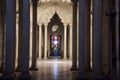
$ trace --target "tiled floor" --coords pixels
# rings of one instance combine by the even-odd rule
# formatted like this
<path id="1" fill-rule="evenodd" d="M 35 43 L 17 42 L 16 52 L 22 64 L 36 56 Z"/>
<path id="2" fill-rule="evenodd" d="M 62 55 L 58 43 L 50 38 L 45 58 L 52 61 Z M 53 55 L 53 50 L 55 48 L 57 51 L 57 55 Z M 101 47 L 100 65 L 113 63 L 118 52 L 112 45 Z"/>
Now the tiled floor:
<path id="1" fill-rule="evenodd" d="M 76 80 L 77 72 L 75 71 L 70 71 L 71 65 L 71 60 L 62 60 L 53 59 L 49 60 L 38 60 L 38 65 L 37 65 L 39 70 L 37 71 L 32 71 L 31 70 L 32 80 Z"/>

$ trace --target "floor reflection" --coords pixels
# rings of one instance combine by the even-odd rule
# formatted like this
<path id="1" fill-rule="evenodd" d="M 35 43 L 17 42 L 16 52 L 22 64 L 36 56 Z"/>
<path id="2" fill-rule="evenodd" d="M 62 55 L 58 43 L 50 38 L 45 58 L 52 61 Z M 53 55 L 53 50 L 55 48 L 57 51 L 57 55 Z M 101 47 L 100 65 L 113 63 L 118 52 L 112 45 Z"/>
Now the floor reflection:
<path id="1" fill-rule="evenodd" d="M 53 59 L 49 60 L 38 60 L 38 66 L 39 70 L 37 71 L 31 71 L 32 79 L 33 80 L 75 80 L 77 75 L 77 72 L 72 72 L 70 71 L 71 65 L 71 63 L 72 65 L 71 60 L 62 60 Z"/>

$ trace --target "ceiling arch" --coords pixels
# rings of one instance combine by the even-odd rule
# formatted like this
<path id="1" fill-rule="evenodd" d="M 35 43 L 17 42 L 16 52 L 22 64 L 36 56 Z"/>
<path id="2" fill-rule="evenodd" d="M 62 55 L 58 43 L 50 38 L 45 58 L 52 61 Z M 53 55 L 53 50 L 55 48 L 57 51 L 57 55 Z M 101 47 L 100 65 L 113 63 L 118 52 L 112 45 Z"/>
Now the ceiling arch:
<path id="1" fill-rule="evenodd" d="M 59 17 L 60 17 L 62 22 L 65 23 L 69 24 L 67 23 L 71 24 L 72 22 L 72 4 L 68 3 L 53 1 L 51 2 L 50 2 L 42 4 L 38 4 L 38 9 L 37 16 L 38 14 L 37 18 L 38 24 L 47 23 L 49 23 L 50 20 L 55 13 L 57 13 Z"/>

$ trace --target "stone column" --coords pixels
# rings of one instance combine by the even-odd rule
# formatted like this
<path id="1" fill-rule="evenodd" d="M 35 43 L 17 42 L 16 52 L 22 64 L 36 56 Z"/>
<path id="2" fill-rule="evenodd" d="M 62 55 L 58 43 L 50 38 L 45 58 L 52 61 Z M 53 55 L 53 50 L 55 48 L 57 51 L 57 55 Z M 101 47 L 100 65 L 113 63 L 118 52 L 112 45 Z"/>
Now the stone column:
<path id="1" fill-rule="evenodd" d="M 44 25 L 45 29 L 44 27 L 45 33 L 44 31 L 45 36 L 44 39 L 45 37 L 44 41 L 45 43 L 44 50 L 44 59 L 47 59 L 47 24 L 44 24 L 45 26 Z"/>
<path id="2" fill-rule="evenodd" d="M 44 57 L 45 45 L 45 27 L 43 23 L 41 26 L 41 54 L 42 60 Z"/>
<path id="3" fill-rule="evenodd" d="M 37 27 L 36 38 L 36 43 L 37 49 L 36 47 L 37 55 L 37 60 L 39 56 L 39 25 L 37 23 Z"/>
<path id="4" fill-rule="evenodd" d="M 21 64 L 22 62 L 21 67 L 21 75 L 19 77 L 20 80 L 23 79 L 30 79 L 29 70 L 29 41 L 30 37 L 29 39 L 30 35 L 30 0 L 23 0 L 22 3 L 22 9 L 23 7 L 22 16 L 22 47 L 21 60 Z"/>
<path id="5" fill-rule="evenodd" d="M 85 69 L 87 72 L 91 71 L 90 60 L 91 62 L 90 57 L 90 0 L 85 0 L 85 5 L 84 3 L 85 8 L 84 12 L 85 16 L 84 14 L 85 22 L 84 21 L 85 25 L 84 23 L 85 31 L 86 32 L 82 35 L 86 36 L 84 37 L 85 39 L 85 45 L 84 43 L 85 47 Z M 80 28 L 82 26 L 81 24 Z M 81 7 L 82 7 L 82 6 L 81 5 Z"/>
<path id="6" fill-rule="evenodd" d="M 93 45 L 92 43 L 93 46 L 92 50 L 93 48 L 93 67 L 94 77 L 97 78 L 99 76 L 101 76 L 102 79 L 101 73 L 102 75 L 102 0 L 94 0 L 93 3 L 93 40 L 92 38 L 93 42 L 92 41 Z"/>
<path id="7" fill-rule="evenodd" d="M 2 0 L 0 2 L 0 35 L 1 33 L 0 37 L 1 43 L 0 41 L 1 51 L 1 58 L 0 56 L 1 60 L 0 72 L 3 72 L 4 70 L 4 63 L 5 51 L 4 47 L 5 49 L 5 43 L 4 45 L 5 41 L 5 2 L 6 1 Z"/>
<path id="8" fill-rule="evenodd" d="M 22 46 L 22 0 L 19 0 L 18 4 L 19 2 L 19 29 L 18 33 L 19 31 L 18 36 L 18 63 L 16 71 L 21 71 L 21 60 Z"/>
<path id="9" fill-rule="evenodd" d="M 37 65 L 37 26 L 38 28 L 37 23 L 37 0 L 32 0 L 32 4 L 33 10 L 32 8 L 33 12 L 32 19 L 33 23 L 32 28 L 32 36 L 33 34 L 32 41 L 32 64 L 30 70 L 38 70 Z"/>
<path id="10" fill-rule="evenodd" d="M 16 27 L 16 0 L 6 0 L 6 31 L 5 35 L 6 33 L 5 38 L 6 38 L 5 45 L 5 63 L 4 72 L 2 78 L 3 80 L 10 79 L 14 79 L 15 76 L 14 75 L 15 61 L 15 39 L 16 33 L 15 35 Z"/>
<path id="11" fill-rule="evenodd" d="M 78 44 L 79 42 L 79 49 L 78 47 L 79 51 L 78 50 L 79 54 L 79 73 L 78 78 L 81 79 L 89 79 L 86 75 L 87 68 L 88 70 L 90 67 L 90 12 L 89 8 L 90 10 L 90 5 L 88 4 L 89 2 L 88 1 L 90 0 L 79 0 L 79 39 Z"/>
<path id="12" fill-rule="evenodd" d="M 73 38 L 72 43 L 72 66 L 71 70 L 78 70 L 77 67 L 77 0 L 73 0 L 73 21 L 72 34 L 72 40 Z"/>
<path id="13" fill-rule="evenodd" d="M 110 46 L 111 46 L 110 39 L 110 31 L 111 33 L 110 26 L 110 17 L 108 15 L 108 11 L 111 10 L 112 10 L 109 6 L 109 1 L 105 0 L 107 1 L 103 1 L 102 18 L 103 16 L 102 21 L 102 27 L 103 25 L 102 29 L 103 27 L 102 32 L 102 53 L 103 51 L 102 57 L 103 55 L 102 59 L 103 71 L 104 75 L 109 76 L 110 76 L 110 71 L 112 59 L 111 56 L 111 51 L 112 53 L 111 49 L 112 50 Z M 106 10 L 107 12 L 107 17 L 106 14 Z"/>
<path id="14" fill-rule="evenodd" d="M 2 7 L 3 7 L 1 3 L 3 2 L 1 0 L 0 3 L 0 73 L 2 69 L 2 63 L 1 65 L 2 61 L 2 56 L 1 58 L 2 54 L 2 45 L 1 47 L 2 41 Z"/>
<path id="15" fill-rule="evenodd" d="M 40 23 L 39 28 L 39 59 L 43 58 L 42 57 L 42 50 L 41 52 L 42 48 L 41 50 L 42 43 L 41 45 L 42 41 L 42 32 L 41 27 L 42 25 Z"/>
<path id="16" fill-rule="evenodd" d="M 70 25 L 70 54 L 69 59 L 72 59 L 72 28 L 73 28 L 71 24 Z"/>
<path id="17" fill-rule="evenodd" d="M 120 3 L 119 5 L 120 1 L 118 0 L 116 0 L 115 3 L 115 7 L 116 11 L 115 9 L 116 13 L 116 21 L 115 32 L 116 30 L 115 34 L 116 40 L 115 38 L 116 42 L 115 40 L 116 44 L 115 47 L 116 45 L 116 80 L 119 80 L 120 76 L 119 72 L 120 74 L 119 70 L 119 66 L 120 68 L 119 63 L 119 59 L 120 61 L 119 56 L 120 56 L 119 53 L 119 28 L 120 28 L 119 24 L 120 26 L 119 19 L 120 21 L 119 17 L 120 19 L 119 14 L 119 7 Z"/>
<path id="18" fill-rule="evenodd" d="M 66 50 L 67 55 L 67 59 L 70 59 L 70 25 L 68 23 L 67 30 L 67 41 L 66 39 L 67 43 L 66 41 L 67 45 L 67 50 L 66 48 L 67 52 Z"/>
<path id="19" fill-rule="evenodd" d="M 67 24 L 64 24 L 64 59 L 67 59 L 66 52 L 67 48 L 67 44 L 66 46 L 67 42 Z"/>

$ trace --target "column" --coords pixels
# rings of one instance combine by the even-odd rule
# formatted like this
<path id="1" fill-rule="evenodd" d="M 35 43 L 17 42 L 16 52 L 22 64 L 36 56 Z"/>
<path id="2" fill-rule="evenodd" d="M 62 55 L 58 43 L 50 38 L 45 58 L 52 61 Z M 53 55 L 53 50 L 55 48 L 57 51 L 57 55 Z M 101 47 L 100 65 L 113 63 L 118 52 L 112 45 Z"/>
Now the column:
<path id="1" fill-rule="evenodd" d="M 36 43 L 37 49 L 36 47 L 37 51 L 36 49 L 37 53 L 37 60 L 39 56 L 39 25 L 37 23 L 37 28 L 36 39 Z"/>
<path id="2" fill-rule="evenodd" d="M 73 71 L 74 70 L 78 70 L 77 67 L 77 0 L 73 0 L 73 20 L 72 33 L 72 40 L 73 38 L 72 43 L 72 66 L 71 70 Z"/>
<path id="3" fill-rule="evenodd" d="M 23 9 L 22 14 L 22 47 L 21 60 L 22 64 L 21 65 L 21 75 L 19 77 L 20 80 L 23 79 L 30 79 L 29 70 L 29 41 L 30 37 L 29 39 L 30 35 L 30 0 L 23 0 L 22 3 L 23 1 L 22 6 Z"/>
<path id="4" fill-rule="evenodd" d="M 103 51 L 102 57 L 103 55 L 102 60 L 102 65 L 104 66 L 102 70 L 103 70 L 104 75 L 106 75 L 110 76 L 110 72 L 112 69 L 111 68 L 111 64 L 112 60 L 111 56 L 112 52 L 111 54 L 112 51 L 110 50 L 112 50 L 110 46 L 111 46 L 110 39 L 111 30 L 110 27 L 111 29 L 110 24 L 110 17 L 108 17 L 108 11 L 112 10 L 110 7 L 109 3 L 111 2 L 107 1 L 107 3 L 105 0 L 103 3 L 104 5 L 102 6 L 104 6 L 102 10 L 103 10 L 102 13 L 103 14 L 102 17 L 103 17 L 102 20 L 102 27 L 103 25 L 102 29 L 103 27 L 102 36 L 102 42 L 103 40 L 102 45 L 102 53 Z M 106 14 L 106 10 L 107 12 L 107 17 Z M 106 5 L 108 6 L 105 6 Z"/>
<path id="5" fill-rule="evenodd" d="M 79 46 L 78 44 L 79 48 L 77 49 L 79 49 L 78 53 L 79 52 L 78 56 L 79 54 L 79 73 L 78 78 L 81 79 L 88 79 L 88 77 L 86 75 L 86 67 L 89 65 L 86 64 L 87 62 L 90 63 L 90 60 L 85 59 L 89 56 L 90 53 L 88 47 L 90 47 L 89 41 L 90 41 L 89 37 L 90 35 L 89 31 L 90 33 L 89 29 L 90 25 L 89 24 L 89 20 L 87 19 L 91 18 L 87 16 L 90 15 L 88 13 L 90 12 L 87 12 L 88 8 L 86 7 L 88 7 L 87 0 L 79 0 L 79 42 L 78 40 Z M 88 25 L 87 23 L 88 21 Z"/>
<path id="6" fill-rule="evenodd" d="M 66 41 L 67 37 L 67 24 L 64 24 L 64 59 L 67 59 L 66 53 L 67 47 L 66 43 L 67 45 L 67 39 Z"/>
<path id="7" fill-rule="evenodd" d="M 92 41 L 93 45 L 93 49 L 92 47 L 93 51 L 93 67 L 94 77 L 96 78 L 102 74 L 102 0 L 94 0 L 93 3 L 93 40 L 92 38 L 93 42 Z"/>
<path id="8" fill-rule="evenodd" d="M 69 59 L 72 59 L 72 24 L 70 24 L 70 54 Z"/>
<path id="9" fill-rule="evenodd" d="M 15 61 L 15 32 L 16 28 L 15 30 L 16 25 L 15 27 L 16 23 L 16 7 L 15 3 L 16 5 L 16 0 L 6 0 L 6 16 L 5 14 L 6 18 L 6 32 L 5 39 L 6 37 L 5 48 L 5 66 L 4 64 L 5 68 L 4 66 L 4 72 L 2 76 L 2 78 L 3 80 L 14 79 L 15 75 L 14 76 Z"/>
<path id="10" fill-rule="evenodd" d="M 0 32 L 1 36 L 0 34 L 1 38 L 1 44 L 0 42 L 1 48 L 1 61 L 0 72 L 3 72 L 4 70 L 4 59 L 5 55 L 4 57 L 5 51 L 4 50 L 5 46 L 4 42 L 5 44 L 5 36 L 4 38 L 5 34 L 5 2 L 6 1 L 2 0 L 0 2 Z"/>
<path id="11" fill-rule="evenodd" d="M 66 51 L 67 55 L 67 59 L 70 59 L 70 25 L 68 23 L 67 30 L 67 41 L 66 39 L 67 43 L 66 41 L 67 45 L 66 43 L 67 47 Z"/>
<path id="12" fill-rule="evenodd" d="M 2 46 L 1 47 L 2 42 L 2 17 L 1 19 L 2 15 L 1 12 L 2 14 L 2 7 L 3 7 L 1 3 L 3 1 L 0 1 L 0 64 L 2 63 L 2 56 L 1 58 L 2 54 L 2 50 L 1 52 Z M 2 65 L 0 65 L 0 66 L 0 73 L 2 69 Z"/>
<path id="13" fill-rule="evenodd" d="M 19 31 L 18 36 L 18 64 L 16 70 L 16 71 L 20 72 L 18 71 L 21 71 L 21 60 L 22 46 L 22 0 L 19 0 L 18 4 L 19 2 L 19 28 L 17 29 L 19 29 L 18 33 Z"/>
<path id="14" fill-rule="evenodd" d="M 119 23 L 120 25 L 119 21 L 120 15 L 119 14 L 119 10 L 120 6 L 119 8 L 120 2 L 119 0 L 116 0 L 115 3 L 115 7 L 116 11 L 115 9 L 116 13 L 116 22 L 115 31 L 116 31 L 115 35 L 116 39 L 115 38 L 116 42 L 115 40 L 116 44 L 115 47 L 116 45 L 116 80 L 119 80 L 120 79 L 120 75 L 119 72 L 120 74 L 119 70 L 120 72 L 119 67 L 120 67 L 119 64 L 119 59 L 120 61 L 119 56 L 120 56 L 119 53 L 120 55 L 119 50 L 119 27 L 120 29 Z"/>
<path id="15" fill-rule="evenodd" d="M 37 65 L 37 30 L 38 32 L 37 27 L 38 27 L 37 24 L 37 0 L 32 0 L 32 6 L 33 4 L 32 8 L 33 7 L 32 11 L 33 9 L 32 22 L 33 20 L 32 31 L 32 36 L 33 34 L 32 41 L 32 64 L 30 70 L 38 70 Z"/>
<path id="16" fill-rule="evenodd" d="M 47 59 L 47 24 L 43 24 L 46 26 L 43 27 L 45 27 L 44 31 L 45 29 L 44 35 L 45 33 L 45 38 L 44 43 L 45 41 L 44 52 L 44 59 Z"/>
<path id="17" fill-rule="evenodd" d="M 91 62 L 90 57 L 90 0 L 85 0 L 84 4 L 85 3 L 83 6 L 85 6 L 84 13 L 86 15 L 83 15 L 85 19 L 84 23 L 86 24 L 84 24 L 85 30 L 84 28 L 85 32 L 83 35 L 86 37 L 84 37 L 85 39 L 85 45 L 84 43 L 85 47 L 85 69 L 88 73 L 89 72 L 91 71 L 90 60 Z M 82 26 L 81 24 L 80 28 Z M 81 4 L 80 6 L 82 7 Z M 80 32 L 80 34 L 81 34 L 81 33 Z"/>
<path id="18" fill-rule="evenodd" d="M 44 24 L 41 24 L 41 54 L 42 60 L 44 57 L 45 45 L 45 28 Z"/>
<path id="19" fill-rule="evenodd" d="M 39 59 L 42 59 L 42 50 L 41 52 L 42 48 L 41 50 L 42 44 L 41 45 L 42 42 L 42 35 L 41 37 L 42 33 L 41 27 L 42 25 L 40 23 L 39 28 Z"/>

